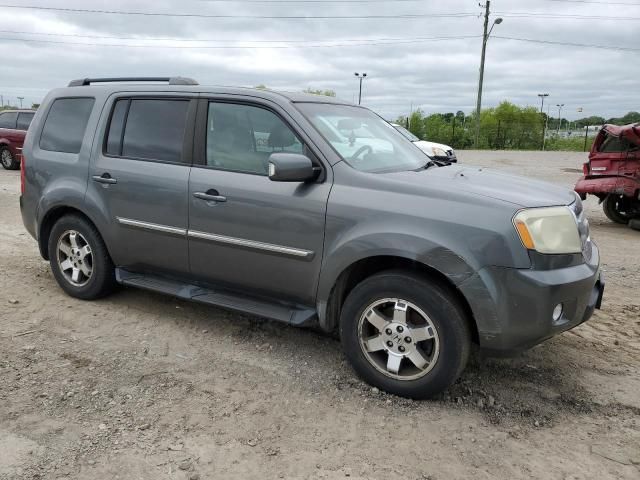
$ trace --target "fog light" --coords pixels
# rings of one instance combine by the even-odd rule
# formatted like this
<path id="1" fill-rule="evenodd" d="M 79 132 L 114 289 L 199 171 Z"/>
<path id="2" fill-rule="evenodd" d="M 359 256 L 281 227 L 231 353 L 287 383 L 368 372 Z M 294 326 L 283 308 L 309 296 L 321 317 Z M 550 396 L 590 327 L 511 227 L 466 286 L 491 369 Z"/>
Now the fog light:
<path id="1" fill-rule="evenodd" d="M 561 303 L 557 305 L 556 306 L 553 311 L 552 316 L 554 322 L 557 322 L 560 318 L 563 312 L 563 304 Z"/>

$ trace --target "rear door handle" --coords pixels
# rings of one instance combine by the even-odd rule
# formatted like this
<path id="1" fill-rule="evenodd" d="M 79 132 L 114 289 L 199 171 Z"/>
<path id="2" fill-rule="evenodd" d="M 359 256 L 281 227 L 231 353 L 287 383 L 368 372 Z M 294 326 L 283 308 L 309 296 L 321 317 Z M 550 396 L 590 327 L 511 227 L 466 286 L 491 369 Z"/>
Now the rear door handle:
<path id="1" fill-rule="evenodd" d="M 196 198 L 207 201 L 219 202 L 227 202 L 227 197 L 219 195 L 217 191 L 212 189 L 207 191 L 206 193 L 202 192 L 194 192 L 193 195 Z"/>
<path id="2" fill-rule="evenodd" d="M 116 179 L 111 177 L 112 176 L 108 173 L 104 173 L 100 176 L 96 175 L 92 176 L 93 181 L 104 184 L 116 184 L 117 180 Z"/>

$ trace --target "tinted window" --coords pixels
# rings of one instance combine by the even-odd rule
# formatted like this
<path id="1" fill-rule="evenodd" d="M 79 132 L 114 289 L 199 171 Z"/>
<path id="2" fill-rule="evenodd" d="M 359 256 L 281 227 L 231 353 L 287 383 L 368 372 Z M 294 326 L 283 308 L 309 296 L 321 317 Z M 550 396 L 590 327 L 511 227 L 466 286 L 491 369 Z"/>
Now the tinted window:
<path id="1" fill-rule="evenodd" d="M 78 153 L 81 147 L 88 120 L 93 107 L 94 102 L 94 98 L 68 98 L 55 100 L 46 118 L 40 141 L 40 148 L 44 150 L 71 153 Z"/>
<path id="2" fill-rule="evenodd" d="M 125 117 L 129 104 L 129 100 L 120 100 L 115 103 L 112 115 L 108 134 L 107 138 L 106 153 L 110 155 L 115 155 L 119 156 L 122 154 L 121 147 L 122 136 L 124 125 Z"/>
<path id="3" fill-rule="evenodd" d="M 17 126 L 16 128 L 20 130 L 28 130 L 30 124 L 33 119 L 34 115 L 34 113 L 19 113 L 18 115 L 17 122 Z"/>
<path id="4" fill-rule="evenodd" d="M 272 152 L 283 152 L 303 153 L 303 145 L 285 123 L 276 115 L 268 110 L 257 107 L 242 105 L 211 102 L 209 106 L 207 128 L 207 145 L 206 160 L 208 165 L 222 169 L 256 173 L 266 175 L 268 171 L 268 158 Z"/>
<path id="5" fill-rule="evenodd" d="M 17 114 L 16 112 L 8 112 L 6 113 L 0 114 L 0 128 L 9 128 L 13 129 L 16 128 L 16 124 Z"/>
<path id="6" fill-rule="evenodd" d="M 122 148 L 122 156 L 137 158 L 177 162 L 181 161 L 184 135 L 189 100 L 157 100 L 135 99 L 131 101 L 125 124 L 125 130 Z"/>

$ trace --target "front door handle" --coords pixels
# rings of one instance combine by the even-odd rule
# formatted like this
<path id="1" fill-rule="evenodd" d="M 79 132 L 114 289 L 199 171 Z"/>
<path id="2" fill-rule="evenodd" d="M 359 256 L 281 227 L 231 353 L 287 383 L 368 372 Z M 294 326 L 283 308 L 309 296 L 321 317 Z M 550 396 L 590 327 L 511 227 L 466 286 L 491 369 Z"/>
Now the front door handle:
<path id="1" fill-rule="evenodd" d="M 216 190 L 211 189 L 206 192 L 194 192 L 193 195 L 196 198 L 207 201 L 217 202 L 219 203 L 228 201 L 225 196 L 221 196 Z"/>
<path id="2" fill-rule="evenodd" d="M 94 182 L 105 184 L 116 184 L 117 180 L 116 179 L 111 177 L 112 176 L 108 173 L 103 173 L 101 176 L 95 175 L 92 178 Z"/>

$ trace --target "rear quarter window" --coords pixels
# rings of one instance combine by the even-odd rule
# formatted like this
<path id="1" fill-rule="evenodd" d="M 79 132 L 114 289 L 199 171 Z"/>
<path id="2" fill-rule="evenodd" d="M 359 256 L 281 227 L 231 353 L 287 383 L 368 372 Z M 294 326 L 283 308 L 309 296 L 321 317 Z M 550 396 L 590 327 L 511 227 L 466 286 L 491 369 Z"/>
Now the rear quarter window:
<path id="1" fill-rule="evenodd" d="M 40 148 L 44 150 L 51 151 L 78 154 L 81 148 L 82 143 L 88 120 L 92 110 L 95 100 L 94 98 L 86 97 L 77 97 L 75 98 L 62 98 L 54 101 L 49 111 L 44 124 L 40 141 Z"/>

